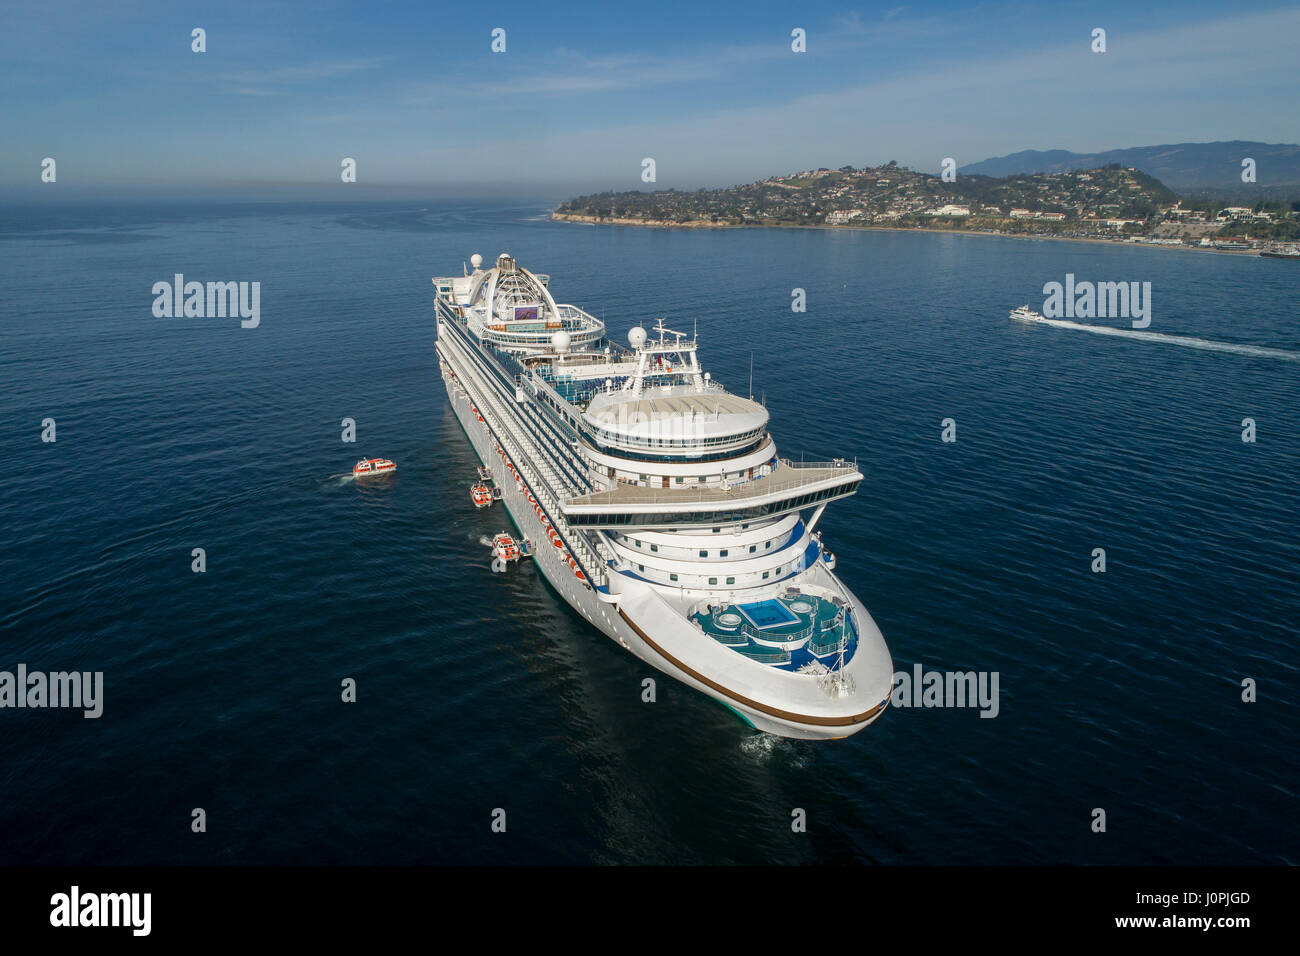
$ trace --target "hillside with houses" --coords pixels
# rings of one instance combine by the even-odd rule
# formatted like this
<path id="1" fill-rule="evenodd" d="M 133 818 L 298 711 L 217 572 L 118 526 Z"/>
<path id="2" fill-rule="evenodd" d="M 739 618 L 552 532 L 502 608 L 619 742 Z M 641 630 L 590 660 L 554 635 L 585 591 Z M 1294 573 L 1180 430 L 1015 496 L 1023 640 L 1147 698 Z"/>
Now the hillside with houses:
<path id="1" fill-rule="evenodd" d="M 809 170 L 724 189 L 610 192 L 579 197 L 561 204 L 552 215 L 559 220 L 671 226 L 788 226 L 877 227 L 957 230 L 990 233 L 1119 240 L 1238 249 L 1260 248 L 1300 239 L 1300 202 L 1272 201 L 1244 207 L 1223 201 L 1185 199 L 1140 170 L 1115 164 L 1093 169 L 994 177 L 956 173 L 955 178 L 917 172 L 892 162 L 880 167 Z"/>

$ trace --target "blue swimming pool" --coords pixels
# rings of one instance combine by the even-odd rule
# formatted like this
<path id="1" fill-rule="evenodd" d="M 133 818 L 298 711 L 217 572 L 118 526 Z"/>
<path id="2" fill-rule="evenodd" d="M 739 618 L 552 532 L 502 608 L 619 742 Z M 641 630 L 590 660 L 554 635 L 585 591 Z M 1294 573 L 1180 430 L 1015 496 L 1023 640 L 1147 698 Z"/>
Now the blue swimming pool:
<path id="1" fill-rule="evenodd" d="M 756 628 L 763 629 L 785 627 L 799 622 L 799 618 L 782 603 L 774 599 L 766 601 L 735 606 Z"/>

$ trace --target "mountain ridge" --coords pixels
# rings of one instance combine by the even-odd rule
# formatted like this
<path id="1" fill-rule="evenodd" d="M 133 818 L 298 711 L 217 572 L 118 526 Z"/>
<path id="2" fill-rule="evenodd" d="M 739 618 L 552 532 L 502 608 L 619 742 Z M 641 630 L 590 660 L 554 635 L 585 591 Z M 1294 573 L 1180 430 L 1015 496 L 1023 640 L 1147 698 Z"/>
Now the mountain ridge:
<path id="1" fill-rule="evenodd" d="M 1158 179 L 1167 186 L 1187 196 L 1233 196 L 1262 198 L 1283 192 L 1290 194 L 1300 193 L 1300 145 L 1235 140 L 1204 143 L 1184 143 L 1129 147 L 1089 153 L 1080 153 L 1062 149 L 1025 150 L 963 166 L 959 172 L 969 175 L 1005 176 L 1063 172 L 1101 167 L 1116 163 L 1139 170 Z M 1255 183 L 1242 182 L 1242 161 L 1247 158 L 1255 160 Z"/>

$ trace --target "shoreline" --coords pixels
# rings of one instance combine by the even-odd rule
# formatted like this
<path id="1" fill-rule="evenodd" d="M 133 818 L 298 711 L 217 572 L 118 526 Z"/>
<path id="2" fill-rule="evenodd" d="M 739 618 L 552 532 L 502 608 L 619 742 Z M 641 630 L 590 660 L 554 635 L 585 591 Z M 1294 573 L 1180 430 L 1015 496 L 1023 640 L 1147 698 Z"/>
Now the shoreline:
<path id="1" fill-rule="evenodd" d="M 766 223 L 739 224 L 694 220 L 684 222 L 589 216 L 551 211 L 550 221 L 595 225 L 628 226 L 669 229 L 761 229 L 768 228 L 925 233 L 967 236 L 1102 244 L 1107 245 L 1259 257 L 1260 249 L 1228 250 L 1186 245 L 1166 245 L 1099 238 L 977 231 L 960 229 L 869 225 L 845 225 Z"/>

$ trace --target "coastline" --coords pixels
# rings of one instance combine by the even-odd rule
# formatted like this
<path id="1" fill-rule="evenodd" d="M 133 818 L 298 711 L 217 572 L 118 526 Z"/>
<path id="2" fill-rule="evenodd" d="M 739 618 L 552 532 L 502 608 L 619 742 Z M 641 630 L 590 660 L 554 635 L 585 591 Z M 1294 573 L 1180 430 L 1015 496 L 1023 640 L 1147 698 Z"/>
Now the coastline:
<path id="1" fill-rule="evenodd" d="M 1113 246 L 1130 246 L 1151 249 L 1159 249 L 1258 257 L 1260 249 L 1228 250 L 1186 245 L 1165 245 L 1099 238 L 980 231 L 959 229 L 870 225 L 846 225 L 772 223 L 734 224 L 700 220 L 676 221 L 602 217 L 554 212 L 549 216 L 552 221 L 596 225 L 631 226 L 670 229 L 735 229 L 774 228 L 947 234 L 951 235 L 1102 244 Z"/>

